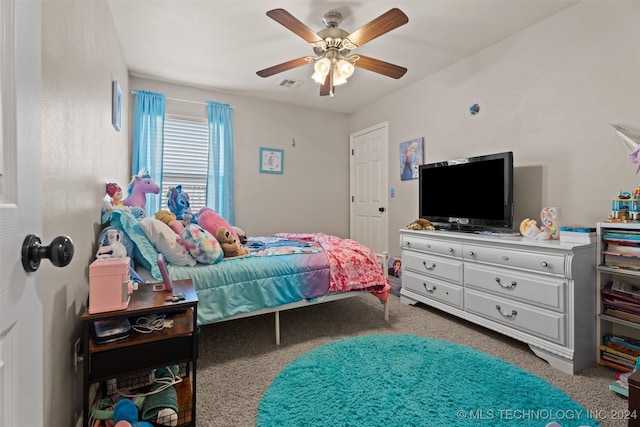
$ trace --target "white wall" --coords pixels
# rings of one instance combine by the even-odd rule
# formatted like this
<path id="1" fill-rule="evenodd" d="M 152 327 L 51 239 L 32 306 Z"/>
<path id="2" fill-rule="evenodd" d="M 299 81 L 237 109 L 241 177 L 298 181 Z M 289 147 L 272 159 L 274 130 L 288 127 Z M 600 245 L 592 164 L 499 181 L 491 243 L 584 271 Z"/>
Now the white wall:
<path id="1" fill-rule="evenodd" d="M 560 224 L 594 225 L 608 216 L 612 199 L 622 190 L 631 191 L 640 183 L 640 177 L 635 174 L 637 166 L 627 160 L 628 153 L 608 124 L 613 123 L 640 128 L 640 1 L 585 1 L 414 84 L 350 116 L 349 131 L 353 132 L 384 120 L 389 122 L 390 159 L 389 164 L 390 187 L 395 188 L 395 198 L 389 200 L 389 238 L 391 255 L 399 253 L 398 230 L 414 220 L 418 213 L 418 180 L 400 181 L 397 157 L 399 143 L 421 136 L 425 137 L 425 163 L 501 151 L 513 151 L 515 162 L 515 229 L 525 217 L 538 219 L 542 206 L 560 207 Z M 469 114 L 469 105 L 480 103 L 480 113 L 474 116 Z M 469 183 L 468 191 L 481 191 Z"/>
<path id="2" fill-rule="evenodd" d="M 124 122 L 122 132 L 116 132 L 111 123 L 111 80 L 117 78 L 124 93 L 128 90 L 128 75 L 108 4 L 104 1 L 43 1 L 42 20 L 42 102 L 42 168 L 43 242 L 47 244 L 58 235 L 70 235 L 75 247 L 74 257 L 69 266 L 59 269 L 45 262 L 38 272 L 43 277 L 44 303 L 44 402 L 45 425 L 63 427 L 73 426 L 82 409 L 82 364 L 78 373 L 73 371 L 73 343 L 81 334 L 80 317 L 84 311 L 88 292 L 88 266 L 94 253 L 100 218 L 100 208 L 107 181 L 128 183 L 130 166 L 128 124 Z M 128 105 L 123 105 L 123 118 L 128 116 Z"/>
<path id="3" fill-rule="evenodd" d="M 349 143 L 347 129 L 347 119 L 343 115 L 308 109 L 226 93 L 156 81 L 132 76 L 130 86 L 132 90 L 141 89 L 163 93 L 167 97 L 190 102 L 167 100 L 166 113 L 207 118 L 206 105 L 199 104 L 209 100 L 233 105 L 235 172 L 236 225 L 252 236 L 268 235 L 279 232 L 321 232 L 347 237 L 349 233 Z M 260 174 L 258 168 L 260 146 L 284 150 L 283 174 Z M 130 108 L 133 112 L 134 96 L 130 96 Z"/>

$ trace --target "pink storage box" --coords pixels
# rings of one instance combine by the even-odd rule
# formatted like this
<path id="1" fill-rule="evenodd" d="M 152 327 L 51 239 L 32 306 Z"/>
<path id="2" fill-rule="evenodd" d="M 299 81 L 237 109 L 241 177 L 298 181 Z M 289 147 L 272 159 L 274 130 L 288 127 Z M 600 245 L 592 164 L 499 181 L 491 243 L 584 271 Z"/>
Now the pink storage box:
<path id="1" fill-rule="evenodd" d="M 89 306 L 88 310 L 90 314 L 126 309 L 129 303 L 132 285 L 129 279 L 129 275 L 130 257 L 122 257 L 120 258 L 99 258 L 89 265 L 89 282 L 90 286 L 89 295 Z"/>

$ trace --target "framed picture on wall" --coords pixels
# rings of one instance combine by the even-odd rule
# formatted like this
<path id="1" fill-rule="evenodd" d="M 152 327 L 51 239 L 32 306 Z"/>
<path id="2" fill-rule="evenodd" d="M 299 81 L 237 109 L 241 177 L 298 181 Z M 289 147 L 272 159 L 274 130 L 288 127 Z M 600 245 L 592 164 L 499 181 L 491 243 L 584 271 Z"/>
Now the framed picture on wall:
<path id="1" fill-rule="evenodd" d="M 112 124 L 116 131 L 121 131 L 121 120 L 122 98 L 122 92 L 117 80 L 112 80 Z"/>
<path id="2" fill-rule="evenodd" d="M 423 161 L 423 138 L 419 137 L 412 140 L 401 143 L 399 153 L 400 174 L 401 180 L 406 180 L 417 179 L 419 176 L 419 167 Z"/>
<path id="3" fill-rule="evenodd" d="M 276 149 L 268 148 L 261 147 L 259 161 L 260 161 L 259 168 L 259 172 L 262 173 L 283 174 L 283 163 L 284 151 L 280 149 Z"/>

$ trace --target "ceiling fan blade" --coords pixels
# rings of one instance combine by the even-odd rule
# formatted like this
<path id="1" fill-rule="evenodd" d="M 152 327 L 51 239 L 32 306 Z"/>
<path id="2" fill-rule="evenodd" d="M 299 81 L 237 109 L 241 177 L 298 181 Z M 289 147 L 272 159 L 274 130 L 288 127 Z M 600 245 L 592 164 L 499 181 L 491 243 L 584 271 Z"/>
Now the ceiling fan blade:
<path id="1" fill-rule="evenodd" d="M 403 25 L 408 22 L 408 18 L 399 8 L 394 8 L 371 21 L 348 35 L 347 40 L 357 47 L 362 45 L 378 37 Z M 352 47 L 347 46 L 347 48 L 353 50 Z"/>
<path id="2" fill-rule="evenodd" d="M 296 59 L 292 60 L 267 68 L 256 72 L 259 77 L 268 77 L 288 70 L 308 64 L 313 62 L 313 57 L 303 57 Z"/>
<path id="3" fill-rule="evenodd" d="M 323 41 L 315 32 L 284 9 L 272 9 L 265 14 L 288 29 L 296 34 L 311 44 Z"/>
<path id="4" fill-rule="evenodd" d="M 324 82 L 321 86 L 320 91 L 320 96 L 324 96 L 331 95 L 333 91 L 332 84 L 332 80 L 330 75 L 327 75 Z"/>
<path id="5" fill-rule="evenodd" d="M 354 66 L 360 68 L 375 72 L 390 77 L 397 79 L 401 78 L 407 71 L 407 69 L 403 67 L 396 65 L 380 60 L 361 55 L 358 55 L 359 59 L 355 62 Z"/>

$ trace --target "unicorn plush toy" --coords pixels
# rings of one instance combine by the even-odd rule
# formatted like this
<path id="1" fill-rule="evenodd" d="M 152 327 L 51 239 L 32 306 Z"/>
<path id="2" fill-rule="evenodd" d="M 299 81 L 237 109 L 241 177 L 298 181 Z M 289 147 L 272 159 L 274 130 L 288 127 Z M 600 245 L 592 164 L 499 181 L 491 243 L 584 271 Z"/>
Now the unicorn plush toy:
<path id="1" fill-rule="evenodd" d="M 132 179 L 128 187 L 128 192 L 129 196 L 122 201 L 125 206 L 138 206 L 144 209 L 146 206 L 146 194 L 148 193 L 159 194 L 160 188 L 152 179 L 148 171 L 142 171 L 137 175 L 132 177 Z"/>

